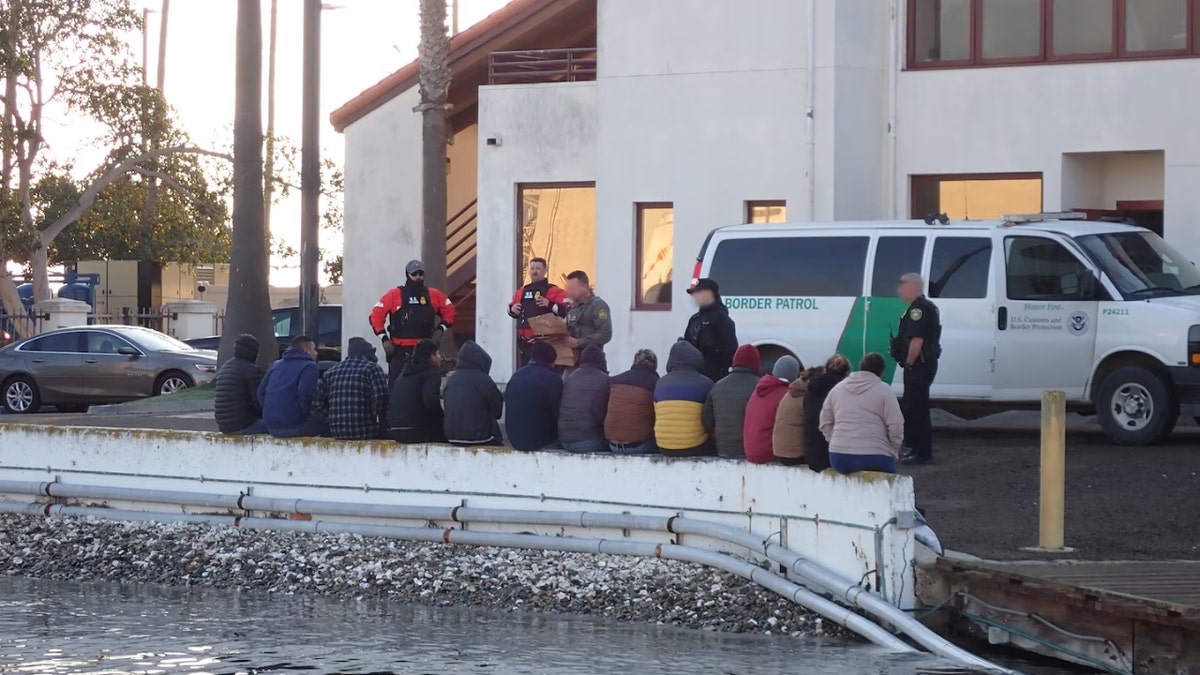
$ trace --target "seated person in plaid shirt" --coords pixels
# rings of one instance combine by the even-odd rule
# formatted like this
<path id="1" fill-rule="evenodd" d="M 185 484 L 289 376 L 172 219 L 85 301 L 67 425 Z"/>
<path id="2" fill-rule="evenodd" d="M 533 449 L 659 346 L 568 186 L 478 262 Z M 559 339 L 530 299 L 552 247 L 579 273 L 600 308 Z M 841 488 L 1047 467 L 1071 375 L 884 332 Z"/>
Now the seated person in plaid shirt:
<path id="1" fill-rule="evenodd" d="M 346 358 L 325 373 L 318 384 L 312 411 L 327 422 L 330 437 L 345 440 L 362 440 L 383 438 L 388 400 L 387 376 L 379 365 L 375 347 L 365 340 L 357 337 L 349 340 Z"/>

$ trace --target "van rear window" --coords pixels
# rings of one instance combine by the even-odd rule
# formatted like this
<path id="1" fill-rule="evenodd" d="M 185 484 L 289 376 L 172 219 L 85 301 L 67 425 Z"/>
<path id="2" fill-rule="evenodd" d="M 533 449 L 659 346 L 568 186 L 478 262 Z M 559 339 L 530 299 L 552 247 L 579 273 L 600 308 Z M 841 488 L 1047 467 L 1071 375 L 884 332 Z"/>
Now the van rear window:
<path id="1" fill-rule="evenodd" d="M 862 294 L 868 237 L 835 236 L 831 237 L 776 237 L 724 240 L 718 244 L 708 276 L 717 281 L 725 296 L 781 296 L 856 297 Z"/>

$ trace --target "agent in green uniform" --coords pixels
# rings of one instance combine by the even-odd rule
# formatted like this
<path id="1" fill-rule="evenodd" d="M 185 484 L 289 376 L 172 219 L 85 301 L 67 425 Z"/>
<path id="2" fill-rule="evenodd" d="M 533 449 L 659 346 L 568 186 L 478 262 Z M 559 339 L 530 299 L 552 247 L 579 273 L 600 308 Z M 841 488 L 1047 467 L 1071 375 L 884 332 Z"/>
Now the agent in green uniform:
<path id="1" fill-rule="evenodd" d="M 610 309 L 606 302 L 592 292 L 588 275 L 584 271 L 576 270 L 567 275 L 566 293 L 570 301 L 570 307 L 566 319 L 570 345 L 575 351 L 577 360 L 582 350 L 590 346 L 594 346 L 602 350 L 612 338 L 612 325 Z"/>

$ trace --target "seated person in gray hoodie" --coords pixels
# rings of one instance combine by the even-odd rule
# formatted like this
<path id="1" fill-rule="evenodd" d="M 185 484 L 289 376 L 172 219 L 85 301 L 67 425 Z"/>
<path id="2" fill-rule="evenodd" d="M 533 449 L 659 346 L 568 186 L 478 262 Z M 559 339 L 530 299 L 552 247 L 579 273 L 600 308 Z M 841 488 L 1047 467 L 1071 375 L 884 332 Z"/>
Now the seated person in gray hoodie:
<path id="1" fill-rule="evenodd" d="M 829 442 L 829 458 L 832 468 L 843 474 L 865 471 L 896 473 L 896 460 L 903 440 L 904 420 L 898 401 L 890 386 L 881 380 L 886 364 L 879 353 L 868 353 L 862 360 L 859 371 L 853 373 L 833 388 L 822 407 L 820 418 L 820 430 Z"/>
<path id="2" fill-rule="evenodd" d="M 490 376 L 492 357 L 474 341 L 466 341 L 458 353 L 456 368 L 449 374 L 443 395 L 445 412 L 444 429 L 446 437 L 451 444 L 465 447 L 472 446 L 503 446 L 499 421 L 503 413 L 504 400 L 498 386 Z"/>

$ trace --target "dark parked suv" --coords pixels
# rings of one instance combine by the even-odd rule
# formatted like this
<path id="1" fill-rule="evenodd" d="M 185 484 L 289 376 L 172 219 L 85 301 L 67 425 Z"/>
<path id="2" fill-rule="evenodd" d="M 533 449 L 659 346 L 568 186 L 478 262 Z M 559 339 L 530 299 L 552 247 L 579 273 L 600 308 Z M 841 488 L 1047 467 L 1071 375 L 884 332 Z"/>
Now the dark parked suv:
<path id="1" fill-rule="evenodd" d="M 340 349 L 342 337 L 342 305 L 323 305 L 318 308 L 317 319 L 317 334 L 318 360 L 323 361 L 341 361 Z M 301 334 L 299 307 L 289 307 L 272 310 L 272 321 L 279 348 L 280 355 L 289 348 L 292 340 Z M 215 350 L 219 347 L 220 336 L 198 338 L 184 341 L 194 348 Z"/>

